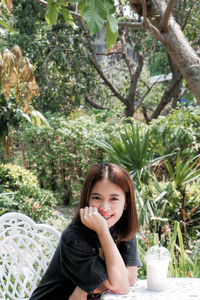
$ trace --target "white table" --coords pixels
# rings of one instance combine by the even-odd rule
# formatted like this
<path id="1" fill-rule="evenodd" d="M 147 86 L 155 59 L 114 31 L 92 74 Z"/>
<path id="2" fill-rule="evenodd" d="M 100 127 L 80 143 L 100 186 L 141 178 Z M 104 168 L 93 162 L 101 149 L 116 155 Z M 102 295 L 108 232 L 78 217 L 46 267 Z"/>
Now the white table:
<path id="1" fill-rule="evenodd" d="M 147 284 L 146 280 L 137 280 L 135 284 L 131 289 L 129 293 L 125 295 L 120 295 L 114 294 L 110 292 L 105 292 L 101 299 L 106 300 L 121 300 L 125 299 L 128 300 L 130 299 L 147 300 L 191 300 L 200 299 L 200 278 L 168 278 L 166 284 L 165 290 L 161 292 L 156 292 L 147 290 Z"/>

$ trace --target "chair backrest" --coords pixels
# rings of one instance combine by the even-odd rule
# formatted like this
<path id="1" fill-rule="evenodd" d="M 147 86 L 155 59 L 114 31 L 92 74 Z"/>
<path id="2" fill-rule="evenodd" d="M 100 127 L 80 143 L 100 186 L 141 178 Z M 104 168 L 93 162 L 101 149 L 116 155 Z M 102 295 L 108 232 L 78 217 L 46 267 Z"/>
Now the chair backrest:
<path id="1" fill-rule="evenodd" d="M 40 281 L 51 259 L 60 238 L 60 233 L 51 226 L 42 224 L 37 224 L 29 217 L 20 213 L 6 213 L 0 217 L 0 300 L 23 300 L 28 299 Z"/>

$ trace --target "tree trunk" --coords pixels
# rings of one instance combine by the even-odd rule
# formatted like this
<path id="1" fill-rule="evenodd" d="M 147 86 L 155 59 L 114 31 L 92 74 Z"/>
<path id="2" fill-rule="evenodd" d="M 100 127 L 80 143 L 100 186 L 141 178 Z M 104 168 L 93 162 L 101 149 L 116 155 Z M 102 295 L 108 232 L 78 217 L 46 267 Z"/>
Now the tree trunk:
<path id="1" fill-rule="evenodd" d="M 161 42 L 187 82 L 188 87 L 196 98 L 199 104 L 200 102 L 200 59 L 186 38 L 179 25 L 171 15 L 169 18 L 168 23 L 163 26 L 163 17 L 165 14 L 167 6 L 165 0 L 146 0 L 147 10 L 147 17 L 150 25 L 149 29 L 154 36 Z M 133 9 L 140 15 L 142 14 L 142 0 L 130 0 L 130 3 Z M 149 27 L 147 23 L 146 28 Z"/>
<path id="2" fill-rule="evenodd" d="M 134 98 L 133 100 L 129 99 L 131 100 L 127 101 L 127 104 L 125 108 L 125 115 L 128 119 L 128 117 L 133 117 L 135 111 L 134 106 Z"/>
<path id="3" fill-rule="evenodd" d="M 72 187 L 71 181 L 69 178 L 67 181 L 66 176 L 67 178 L 66 174 L 66 170 L 63 165 L 62 163 L 61 170 L 61 178 L 64 192 L 63 195 L 63 202 L 65 206 L 68 206 L 70 202 L 70 201 L 72 198 L 72 192 L 71 185 Z"/>
<path id="4" fill-rule="evenodd" d="M 182 77 L 182 75 L 179 70 L 169 56 L 168 58 L 170 67 L 172 74 L 173 74 L 172 79 L 164 93 L 160 102 L 157 107 L 152 114 L 150 118 L 150 120 L 157 118 L 161 113 L 167 104 L 171 102 L 173 103 L 178 102 L 174 99 L 177 98 L 180 92 Z"/>

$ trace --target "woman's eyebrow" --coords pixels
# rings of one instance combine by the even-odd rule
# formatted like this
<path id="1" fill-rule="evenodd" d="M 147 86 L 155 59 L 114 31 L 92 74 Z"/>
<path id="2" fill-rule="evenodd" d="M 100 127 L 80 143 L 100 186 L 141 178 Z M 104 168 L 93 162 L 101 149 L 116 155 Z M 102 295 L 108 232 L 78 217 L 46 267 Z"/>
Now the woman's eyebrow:
<path id="1" fill-rule="evenodd" d="M 120 195 L 116 193 L 112 193 L 112 194 L 109 195 L 112 196 L 118 196 L 119 198 Z M 100 193 L 94 192 L 90 195 L 102 195 Z"/>

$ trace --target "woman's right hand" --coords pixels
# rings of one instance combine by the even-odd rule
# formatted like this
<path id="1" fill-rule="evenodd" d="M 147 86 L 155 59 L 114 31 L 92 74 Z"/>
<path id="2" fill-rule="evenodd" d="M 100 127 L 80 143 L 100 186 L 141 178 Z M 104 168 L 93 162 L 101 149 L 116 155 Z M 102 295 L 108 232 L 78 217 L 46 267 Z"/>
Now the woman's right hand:
<path id="1" fill-rule="evenodd" d="M 82 223 L 87 227 L 95 231 L 97 234 L 108 229 L 108 226 L 106 221 L 103 216 L 99 213 L 96 207 L 91 207 L 93 206 L 87 207 L 87 206 L 85 207 L 80 209 L 80 215 Z"/>

